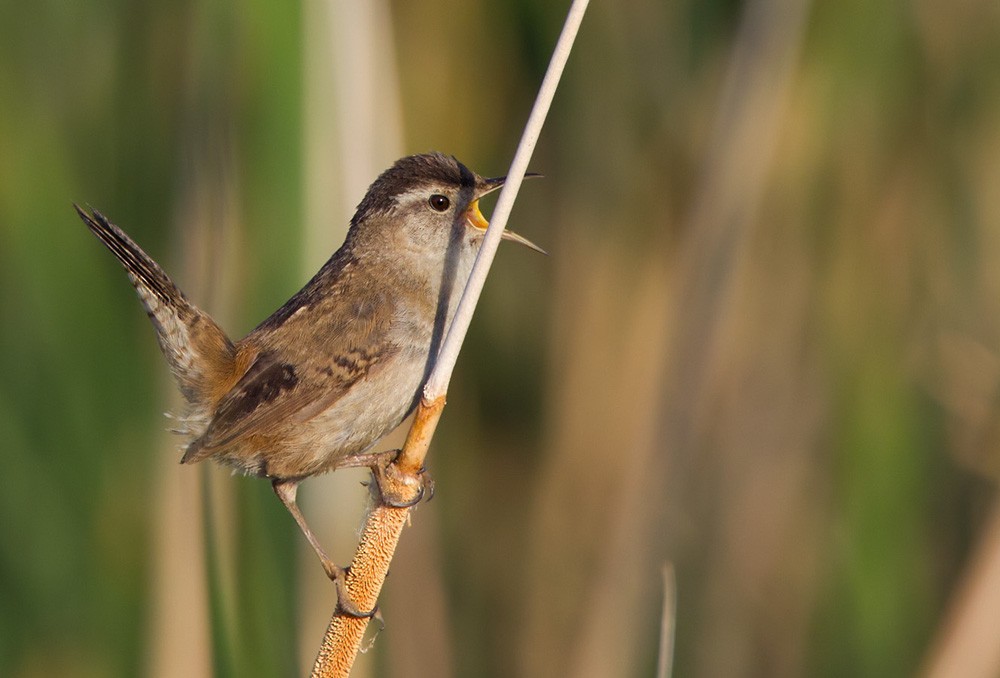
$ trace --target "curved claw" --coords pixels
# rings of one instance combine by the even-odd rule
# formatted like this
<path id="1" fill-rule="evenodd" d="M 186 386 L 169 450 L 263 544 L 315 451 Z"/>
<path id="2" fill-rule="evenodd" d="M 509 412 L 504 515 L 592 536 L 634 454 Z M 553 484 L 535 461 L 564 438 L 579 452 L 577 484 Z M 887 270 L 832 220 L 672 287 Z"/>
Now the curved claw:
<path id="1" fill-rule="evenodd" d="M 351 597 L 346 587 L 346 578 L 347 568 L 336 567 L 336 573 L 330 578 L 334 581 L 337 597 L 337 602 L 336 607 L 337 611 L 345 616 L 356 618 L 377 618 L 381 620 L 381 615 L 377 604 L 371 611 L 361 611 Z"/>
<path id="2" fill-rule="evenodd" d="M 393 503 L 391 498 L 383 498 L 383 502 L 387 505 L 394 508 L 409 508 L 423 501 L 425 489 L 421 486 L 416 496 L 411 500 L 405 502 Z"/>
<path id="3" fill-rule="evenodd" d="M 434 496 L 434 483 L 423 467 L 415 476 L 400 474 L 394 463 L 400 452 L 398 449 L 381 454 L 379 459 L 370 465 L 382 505 L 394 508 L 409 508 L 417 504 L 427 495 L 428 499 Z M 385 480 L 392 475 L 392 485 L 411 489 L 416 485 L 416 494 L 411 497 L 406 493 L 407 498 L 402 498 L 403 492 L 398 490 L 391 490 L 387 489 Z M 384 461 L 389 456 L 389 462 Z"/>
<path id="4" fill-rule="evenodd" d="M 383 505 L 395 508 L 409 508 L 416 505 L 423 499 L 425 492 L 425 484 L 421 482 L 417 492 L 416 496 L 408 500 L 401 500 L 392 494 L 385 491 L 376 474 L 376 482 L 379 488 L 380 500 Z"/>
<path id="5" fill-rule="evenodd" d="M 419 472 L 422 481 L 421 488 L 420 498 L 424 497 L 424 490 L 426 490 L 426 501 L 430 501 L 434 498 L 435 492 L 435 483 L 429 472 L 427 471 L 426 467 L 422 467 Z"/>

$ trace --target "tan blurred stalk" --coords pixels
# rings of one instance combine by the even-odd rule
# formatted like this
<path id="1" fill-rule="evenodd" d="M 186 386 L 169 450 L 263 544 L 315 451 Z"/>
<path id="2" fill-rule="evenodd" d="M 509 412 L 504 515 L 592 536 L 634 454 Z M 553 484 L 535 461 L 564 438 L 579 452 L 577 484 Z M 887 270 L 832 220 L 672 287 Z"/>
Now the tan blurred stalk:
<path id="1" fill-rule="evenodd" d="M 801 675 L 808 639 L 802 630 L 810 612 L 816 561 L 809 546 L 816 546 L 813 512 L 791 508 L 808 505 L 812 478 L 808 454 L 820 434 L 816 400 L 794 357 L 801 354 L 809 310 L 809 282 L 798 241 L 773 232 L 758 236 L 773 248 L 770 253 L 755 252 L 765 194 L 769 190 L 782 133 L 789 125 L 789 104 L 810 7 L 808 0 L 760 0 L 746 3 L 716 114 L 702 180 L 675 263 L 679 281 L 670 370 L 666 375 L 664 449 L 671 459 L 709 453 L 713 461 L 678 466 L 680 472 L 696 474 L 699 467 L 713 469 L 697 483 L 707 482 L 715 509 L 691 507 L 702 522 L 701 540 L 715 544 L 703 575 L 706 595 L 691 612 L 705 621 L 700 627 L 694 675 L 757 675 L 762 666 L 767 676 Z M 749 619 L 769 619 L 769 633 L 760 637 Z"/>
<path id="2" fill-rule="evenodd" d="M 809 3 L 796 0 L 749 2 L 718 107 L 703 177 L 684 229 L 685 237 L 670 263 L 649 246 L 647 256 L 617 253 L 605 242 L 592 248 L 581 246 L 566 254 L 563 285 L 587 286 L 579 293 L 585 308 L 560 307 L 572 317 L 556 318 L 558 352 L 565 363 L 554 377 L 552 452 L 542 471 L 535 532 L 530 553 L 529 620 L 525 629 L 522 671 L 525 676 L 569 675 L 610 677 L 635 675 L 639 654 L 636 639 L 647 636 L 644 626 L 655 585 L 654 550 L 663 548 L 662 506 L 681 507 L 666 491 L 694 479 L 668 481 L 666 454 L 688 460 L 704 449 L 707 418 L 716 412 L 720 373 L 737 361 L 750 367 L 759 359 L 726 340 L 743 320 L 736 293 L 748 273 L 743 265 L 786 110 L 787 94 L 797 61 Z M 794 473 L 785 477 L 797 485 L 786 492 L 796 494 L 803 477 Z M 736 408 L 732 413 L 732 426 L 743 425 Z M 704 675 L 740 675 L 732 672 L 714 673 L 702 665 Z M 677 615 L 682 625 L 686 611 L 682 601 Z M 638 218 L 663 221 L 659 215 L 646 214 Z M 794 342 L 799 324 L 788 325 Z M 782 465 L 768 467 L 780 479 Z M 727 423 L 713 417 L 713 428 Z M 735 501 L 731 510 L 747 508 Z M 793 439 L 792 454 L 801 450 Z"/>
<path id="3" fill-rule="evenodd" d="M 153 678 L 171 678 L 175 676 L 206 677 L 212 675 L 211 635 L 208 614 L 208 596 L 204 565 L 205 561 L 201 489 L 189 471 L 177 463 L 176 438 L 171 437 L 159 447 L 156 473 L 159 483 L 156 500 L 152 505 L 153 527 L 151 616 L 149 627 L 147 675 Z"/>
<path id="4" fill-rule="evenodd" d="M 663 370 L 666 322 L 662 293 L 667 284 L 665 268 L 657 262 L 631 262 L 626 254 L 608 249 L 579 247 L 561 252 L 565 272 L 587 270 L 589 275 L 574 281 L 583 305 L 567 309 L 561 321 L 565 331 L 553 339 L 560 344 L 561 364 L 553 374 L 552 413 L 555 428 L 539 478 L 540 493 L 532 513 L 536 518 L 528 556 L 527 586 L 521 599 L 527 619 L 523 627 L 520 674 L 526 676 L 575 675 L 613 676 L 633 674 L 638 659 L 629 638 L 635 638 L 637 596 L 643 596 L 642 564 L 649 553 L 643 546 L 649 528 L 647 496 L 642 493 L 647 468 L 643 464 L 656 447 L 658 374 Z M 610 363 L 614 370 L 594 369 Z M 616 325 L 601 321 L 616 316 Z M 639 278 L 633 286 L 624 282 L 630 278 Z"/>
<path id="5" fill-rule="evenodd" d="M 1000 642 L 997 631 L 1000 627 L 1000 506 L 997 506 L 982 532 L 980 542 L 960 583 L 928 655 L 921 675 L 927 678 L 994 678 L 1000 674 Z"/>
<path id="6" fill-rule="evenodd" d="M 195 468 L 179 465 L 181 439 L 174 437 L 160 456 L 160 500 L 156 512 L 156 537 L 152 571 L 154 587 L 150 632 L 150 676 L 165 678 L 211 676 L 213 672 L 213 640 L 211 628 L 206 548 L 212 548 L 219 568 L 216 573 L 223 633 L 233 632 L 237 610 L 236 580 L 237 547 L 234 526 L 234 488 L 230 471 L 208 463 Z M 192 48 L 183 66 L 183 126 L 173 233 L 178 234 L 181 253 L 171 259 L 184 264 L 176 278 L 184 290 L 225 327 L 233 327 L 233 297 L 238 275 L 240 219 L 240 187 L 237 182 L 238 149 L 232 135 L 231 102 L 220 99 L 219 71 L 213 66 L 226 56 L 228 47 L 217 42 L 205 28 L 206 16 L 195 12 L 189 18 L 188 30 Z M 206 510 L 210 518 L 213 543 L 209 544 L 204 533 Z M 170 402 L 179 403 L 173 380 L 169 382 Z M 222 645 L 238 652 L 231 637 Z"/>
<path id="7" fill-rule="evenodd" d="M 673 666 L 674 648 L 676 633 L 676 600 L 677 596 L 675 571 L 672 563 L 665 563 L 662 569 L 663 591 L 663 602 L 661 616 L 661 627 L 657 667 L 657 678 L 671 678 Z"/>
<path id="8" fill-rule="evenodd" d="M 387 2 L 309 0 L 304 6 L 305 66 L 305 210 L 306 232 L 302 274 L 309 277 L 343 241 L 351 215 L 371 181 L 403 153 L 402 128 L 391 17 Z M 434 611 L 442 623 L 406 625 L 405 632 L 388 634 L 379 641 L 388 646 L 390 666 L 409 676 L 450 676 L 450 649 L 443 617 L 445 607 L 440 568 L 426 566 L 436 560 L 437 530 L 421 523 L 436 521 L 432 506 L 416 513 L 422 527 L 407 537 L 405 552 L 409 558 L 398 559 L 393 568 L 402 579 L 411 567 L 419 568 L 421 587 L 389 587 L 383 599 L 387 617 L 419 618 L 419 611 L 407 616 L 406 610 Z M 332 547 L 332 557 L 346 563 L 354 551 L 367 497 L 359 482 L 367 479 L 367 472 L 347 470 L 311 480 L 303 486 L 303 508 L 320 537 Z M 334 600 L 333 591 L 304 541 L 300 546 L 300 620 L 299 661 L 304 673 L 314 662 L 317 645 L 327 624 Z M 355 663 L 352 676 L 372 675 L 373 654 L 362 654 Z M 401 446 L 410 420 L 379 444 L 388 449 Z"/>
<path id="9" fill-rule="evenodd" d="M 160 499 L 156 510 L 155 543 L 153 562 L 153 615 L 150 627 L 150 676 L 212 676 L 212 634 L 210 630 L 203 497 L 208 496 L 216 557 L 223 617 L 232 621 L 236 613 L 236 547 L 233 526 L 233 487 L 230 471 L 211 464 L 193 468 L 178 464 L 181 440 L 172 436 L 159 458 Z M 230 326 L 235 256 L 217 257 L 218 253 L 237 251 L 239 204 L 230 139 L 193 124 L 188 130 L 189 166 L 182 167 L 182 182 L 174 232 L 179 232 L 186 269 L 180 277 L 192 297 L 199 300 L 225 326 Z M 170 380 L 168 401 L 175 403 L 175 412 L 181 409 L 174 383 Z"/>

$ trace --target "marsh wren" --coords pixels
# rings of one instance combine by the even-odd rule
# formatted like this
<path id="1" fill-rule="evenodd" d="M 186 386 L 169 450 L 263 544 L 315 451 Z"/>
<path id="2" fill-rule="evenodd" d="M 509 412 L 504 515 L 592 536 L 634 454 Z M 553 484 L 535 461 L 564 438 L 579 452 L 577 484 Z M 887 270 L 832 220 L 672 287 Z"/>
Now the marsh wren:
<path id="1" fill-rule="evenodd" d="M 156 330 L 157 339 L 187 404 L 182 426 L 189 439 L 181 464 L 211 459 L 246 474 L 267 478 L 319 557 L 329 577 L 340 585 L 345 571 L 330 560 L 296 504 L 297 487 L 304 478 L 345 467 L 371 467 L 377 476 L 385 470 L 387 453 L 371 452 L 373 446 L 415 408 L 488 226 L 477 204 L 480 197 L 501 187 L 505 178 L 482 178 L 451 157 L 436 153 L 403 157 L 376 179 L 355 211 L 345 242 L 300 291 L 241 340 L 233 342 L 212 318 L 189 301 L 155 261 L 128 236 L 98 212 L 75 207 L 86 225 L 123 264 Z M 507 230 L 502 237 L 540 251 L 535 244 Z M 343 609 L 360 614 L 340 595 Z"/>

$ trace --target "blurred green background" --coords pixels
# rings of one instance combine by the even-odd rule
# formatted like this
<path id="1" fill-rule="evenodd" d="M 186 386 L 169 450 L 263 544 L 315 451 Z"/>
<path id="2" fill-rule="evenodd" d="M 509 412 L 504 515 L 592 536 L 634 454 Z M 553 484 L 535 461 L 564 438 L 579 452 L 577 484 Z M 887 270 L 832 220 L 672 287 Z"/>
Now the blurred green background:
<path id="1" fill-rule="evenodd" d="M 510 225 L 550 251 L 550 258 L 503 246 L 467 341 L 430 459 L 438 496 L 415 511 L 381 600 L 387 627 L 356 666 L 356 676 L 653 676 L 662 619 L 662 565 L 672 562 L 677 578 L 675 676 L 1000 676 L 1000 514 L 995 513 L 1000 373 L 1000 5 L 993 0 L 878 2 L 597 0 L 592 4 L 531 167 L 547 178 L 525 184 Z M 0 676 L 286 676 L 306 674 L 333 605 L 332 588 L 267 483 L 208 467 L 179 467 L 179 444 L 160 413 L 179 404 L 149 326 L 121 270 L 78 221 L 70 202 L 94 205 L 135 237 L 234 337 L 244 334 L 291 295 L 338 245 L 369 181 L 400 155 L 437 149 L 452 154 L 485 176 L 505 172 L 568 5 L 549 2 L 153 2 L 21 3 L 5 0 L 0 15 Z M 348 562 L 364 506 L 363 475 L 342 472 L 305 483 L 300 494 L 309 520 L 340 562 Z"/>

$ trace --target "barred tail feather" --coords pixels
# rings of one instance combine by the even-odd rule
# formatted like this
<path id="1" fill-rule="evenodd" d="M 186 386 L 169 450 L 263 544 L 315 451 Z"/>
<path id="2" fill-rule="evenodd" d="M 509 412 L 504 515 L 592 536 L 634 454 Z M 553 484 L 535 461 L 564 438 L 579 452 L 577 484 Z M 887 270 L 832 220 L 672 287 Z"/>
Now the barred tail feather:
<path id="1" fill-rule="evenodd" d="M 220 381 L 226 381 L 232 368 L 235 350 L 231 341 L 210 317 L 191 303 L 156 262 L 150 257 L 125 233 L 96 210 L 91 214 L 74 204 L 76 211 L 91 231 L 122 263 L 156 330 L 158 342 L 185 397 L 191 404 L 204 405 Z"/>

